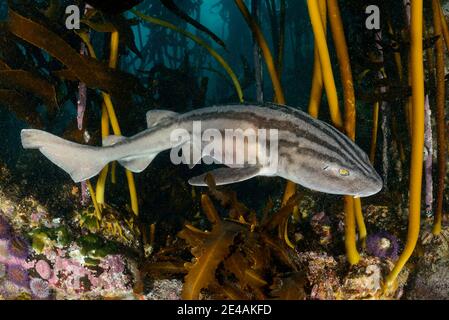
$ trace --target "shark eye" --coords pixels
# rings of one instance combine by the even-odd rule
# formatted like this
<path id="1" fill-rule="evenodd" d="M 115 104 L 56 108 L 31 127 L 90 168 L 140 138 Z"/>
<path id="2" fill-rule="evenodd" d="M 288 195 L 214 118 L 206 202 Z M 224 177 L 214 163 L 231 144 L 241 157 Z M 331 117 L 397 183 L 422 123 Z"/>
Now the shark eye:
<path id="1" fill-rule="evenodd" d="M 346 177 L 350 175 L 350 174 L 349 170 L 345 169 L 339 169 L 339 173 L 341 177 L 342 176 Z"/>

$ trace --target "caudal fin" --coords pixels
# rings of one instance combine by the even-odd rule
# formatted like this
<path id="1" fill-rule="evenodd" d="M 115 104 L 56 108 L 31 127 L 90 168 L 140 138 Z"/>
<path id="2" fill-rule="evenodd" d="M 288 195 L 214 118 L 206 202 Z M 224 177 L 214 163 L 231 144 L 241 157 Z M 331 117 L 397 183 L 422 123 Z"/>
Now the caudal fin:
<path id="1" fill-rule="evenodd" d="M 102 153 L 100 148 L 77 144 L 63 139 L 43 131 L 31 129 L 26 129 L 21 132 L 22 147 L 26 149 L 38 149 L 51 161 L 70 175 L 74 182 L 79 182 L 84 181 L 97 175 L 106 165 L 109 161 Z"/>

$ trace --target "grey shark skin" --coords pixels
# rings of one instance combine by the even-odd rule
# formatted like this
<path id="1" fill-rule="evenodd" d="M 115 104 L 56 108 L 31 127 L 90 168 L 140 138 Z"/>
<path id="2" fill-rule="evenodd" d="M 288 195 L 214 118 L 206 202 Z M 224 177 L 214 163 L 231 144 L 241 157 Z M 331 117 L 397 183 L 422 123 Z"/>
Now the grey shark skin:
<path id="1" fill-rule="evenodd" d="M 234 105 L 218 106 L 200 109 L 184 114 L 178 114 L 167 111 L 150 111 L 147 115 L 148 129 L 130 138 L 112 136 L 107 138 L 102 147 L 87 146 L 70 142 L 43 131 L 28 129 L 21 132 L 22 144 L 25 149 L 38 149 L 49 159 L 69 174 L 75 182 L 83 181 L 97 175 L 109 162 L 116 161 L 133 172 L 143 172 L 160 152 L 181 146 L 184 142 L 173 143 L 169 137 L 174 130 L 182 128 L 191 133 L 194 121 L 201 121 L 202 130 L 215 129 L 222 131 L 226 129 L 278 129 L 278 161 L 275 171 L 257 165 L 244 168 L 222 168 L 212 172 L 218 185 L 230 184 L 250 179 L 256 176 L 278 176 L 294 182 L 310 189 L 326 193 L 359 197 L 365 197 L 378 193 L 382 188 L 383 184 L 382 180 L 370 163 L 366 153 L 343 134 L 324 122 L 314 119 L 304 112 L 289 107 L 270 104 L 261 106 L 255 105 Z M 190 180 L 190 185 L 205 186 L 204 175 Z"/>

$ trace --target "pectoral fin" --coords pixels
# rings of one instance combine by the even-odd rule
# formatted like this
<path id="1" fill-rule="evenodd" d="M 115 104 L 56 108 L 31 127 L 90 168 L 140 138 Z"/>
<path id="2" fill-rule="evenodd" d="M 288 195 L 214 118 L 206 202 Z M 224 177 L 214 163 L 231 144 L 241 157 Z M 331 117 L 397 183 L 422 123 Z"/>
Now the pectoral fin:
<path id="1" fill-rule="evenodd" d="M 144 157 L 134 158 L 128 158 L 122 159 L 118 161 L 121 165 L 130 171 L 136 173 L 140 173 L 146 169 L 156 157 L 159 154 L 155 153 Z"/>
<path id="2" fill-rule="evenodd" d="M 189 180 L 189 184 L 195 186 L 207 186 L 206 179 L 207 174 L 211 174 L 214 178 L 215 182 L 217 186 L 226 185 L 240 182 L 248 180 L 258 176 L 261 170 L 259 167 L 247 167 L 245 168 L 221 168 L 191 179 Z"/>

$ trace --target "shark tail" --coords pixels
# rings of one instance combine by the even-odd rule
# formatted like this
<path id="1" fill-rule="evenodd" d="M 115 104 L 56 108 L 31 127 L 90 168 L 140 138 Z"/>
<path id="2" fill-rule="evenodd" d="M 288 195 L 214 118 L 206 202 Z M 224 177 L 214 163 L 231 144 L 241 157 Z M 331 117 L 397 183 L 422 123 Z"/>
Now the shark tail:
<path id="1" fill-rule="evenodd" d="M 77 144 L 63 139 L 44 131 L 29 129 L 21 131 L 21 139 L 23 148 L 28 149 L 37 149 L 52 162 L 70 175 L 74 182 L 79 182 L 87 180 L 99 174 L 102 169 L 106 166 L 109 161 L 102 152 L 101 148 Z"/>

